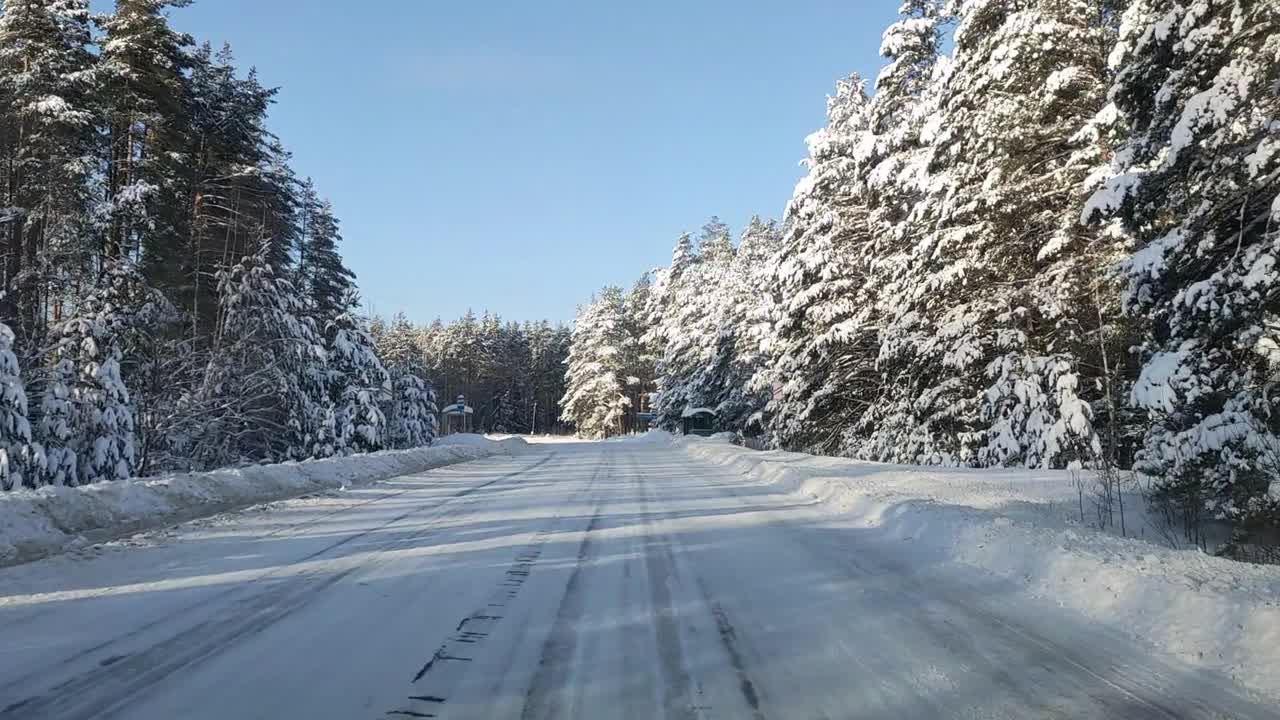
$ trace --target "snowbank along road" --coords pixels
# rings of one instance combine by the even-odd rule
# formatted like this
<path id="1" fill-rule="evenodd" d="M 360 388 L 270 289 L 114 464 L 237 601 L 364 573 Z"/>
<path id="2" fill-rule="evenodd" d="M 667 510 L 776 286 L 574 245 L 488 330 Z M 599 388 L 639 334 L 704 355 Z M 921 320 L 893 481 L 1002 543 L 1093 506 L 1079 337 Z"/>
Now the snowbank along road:
<path id="1" fill-rule="evenodd" d="M 1275 707 L 1218 677 L 1194 671 L 1055 606 L 1015 599 L 1005 586 L 953 567 L 925 566 L 804 503 L 699 462 L 669 443 L 615 442 L 541 445 L 523 454 L 451 466 L 371 486 L 198 522 L 172 531 L 0 571 L 0 718 L 7 720 L 292 718 L 358 720 L 414 718 L 806 718 L 1279 718 Z"/>

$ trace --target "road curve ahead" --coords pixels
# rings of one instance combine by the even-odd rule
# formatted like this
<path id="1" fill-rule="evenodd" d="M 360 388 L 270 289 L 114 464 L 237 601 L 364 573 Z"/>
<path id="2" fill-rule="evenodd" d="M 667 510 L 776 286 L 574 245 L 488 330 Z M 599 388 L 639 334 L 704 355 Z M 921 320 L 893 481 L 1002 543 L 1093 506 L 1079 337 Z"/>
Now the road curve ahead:
<path id="1" fill-rule="evenodd" d="M 1272 718 L 1280 712 L 1218 678 L 1191 669 L 1049 603 L 1029 604 L 1005 585 L 959 568 L 923 566 L 811 507 L 691 460 L 678 449 L 655 443 L 544 444 L 525 454 L 457 465 L 364 488 L 215 519 L 81 554 L 0 571 L 0 720 L 209 719 L 400 720 L 404 718 L 583 719 L 1049 718 Z"/>

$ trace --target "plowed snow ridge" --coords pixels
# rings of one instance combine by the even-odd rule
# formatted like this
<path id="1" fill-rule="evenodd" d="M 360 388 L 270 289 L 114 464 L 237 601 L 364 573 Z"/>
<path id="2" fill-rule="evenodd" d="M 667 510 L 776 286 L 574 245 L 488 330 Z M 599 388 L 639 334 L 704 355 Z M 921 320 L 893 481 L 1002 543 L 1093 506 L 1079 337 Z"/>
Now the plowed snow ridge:
<path id="1" fill-rule="evenodd" d="M 840 521 L 873 531 L 871 535 L 921 564 L 955 564 L 1010 580 L 1028 596 L 1051 600 L 1198 667 L 1223 674 L 1254 690 L 1280 698 L 1280 567 L 1239 563 L 1191 549 L 1171 549 L 1147 528 L 1140 509 L 1131 507 L 1131 533 L 1145 532 L 1147 538 L 1119 537 L 1076 522 L 1076 492 L 1066 471 L 976 470 L 890 465 L 775 451 L 760 452 L 732 445 L 725 439 L 677 438 L 654 433 L 643 441 L 672 442 L 694 458 L 816 505 Z"/>
<path id="2" fill-rule="evenodd" d="M 95 543 L 224 512 L 328 490 L 422 472 L 429 469 L 495 455 L 517 453 L 526 443 L 518 438 L 491 439 L 476 435 L 451 435 L 430 447 L 310 461 L 225 469 L 208 472 L 176 474 L 159 478 L 95 484 L 81 487 L 49 487 L 0 494 L 0 567 L 27 562 Z"/>

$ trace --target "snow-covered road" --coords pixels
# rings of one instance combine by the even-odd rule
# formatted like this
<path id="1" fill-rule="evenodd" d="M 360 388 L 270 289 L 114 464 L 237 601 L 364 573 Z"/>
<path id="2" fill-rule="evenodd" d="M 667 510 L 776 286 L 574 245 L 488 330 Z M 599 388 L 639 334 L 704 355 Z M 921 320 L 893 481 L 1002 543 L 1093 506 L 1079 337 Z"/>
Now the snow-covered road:
<path id="1" fill-rule="evenodd" d="M 322 497 L 292 501 L 98 549 L 0 571 L 0 719 L 24 720 L 120 717 L 150 720 L 466 718 L 1280 718 L 1273 706 L 1049 603 L 1032 604 L 999 582 L 957 568 L 927 565 L 811 506 L 697 461 L 669 443 L 542 444 L 521 455 L 490 458 Z"/>

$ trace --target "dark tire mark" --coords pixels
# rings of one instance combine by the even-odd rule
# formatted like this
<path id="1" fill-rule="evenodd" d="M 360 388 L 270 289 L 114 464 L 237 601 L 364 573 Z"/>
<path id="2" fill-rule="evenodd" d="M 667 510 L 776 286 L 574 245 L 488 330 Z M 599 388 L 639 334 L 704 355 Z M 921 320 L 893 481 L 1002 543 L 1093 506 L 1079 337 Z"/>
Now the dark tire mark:
<path id="1" fill-rule="evenodd" d="M 670 539 L 658 530 L 651 507 L 650 489 L 638 471 L 635 475 L 639 485 L 642 510 L 642 523 L 646 530 L 643 541 L 643 553 L 655 622 L 654 629 L 660 670 L 663 678 L 664 709 L 667 716 L 690 720 L 697 717 L 693 695 L 694 684 L 685 665 L 677 615 L 673 604 L 670 583 L 675 580 L 675 561 L 671 550 Z"/>
<path id="2" fill-rule="evenodd" d="M 594 552 L 594 534 L 601 520 L 604 501 L 597 500 L 590 520 L 585 530 L 579 547 L 575 566 L 567 582 L 565 592 L 561 599 L 552 628 L 543 646 L 538 667 L 528 689 L 521 715 L 522 720 L 556 720 L 568 716 L 560 701 L 558 691 L 566 687 L 578 646 L 577 625 L 584 611 L 583 572 Z M 612 456 L 606 453 L 606 461 L 596 472 L 593 482 L 611 469 Z"/>
<path id="3" fill-rule="evenodd" d="M 484 643 L 504 618 L 502 610 L 515 601 L 539 560 L 546 543 L 558 530 L 565 516 L 577 503 L 579 496 L 592 491 L 604 471 L 603 466 L 597 466 L 590 478 L 533 537 L 531 541 L 517 552 L 512 563 L 504 573 L 493 592 L 479 608 L 459 621 L 453 634 L 446 639 L 412 678 L 411 685 L 420 683 L 434 692 L 426 694 L 420 689 L 407 697 L 408 703 L 383 715 L 390 716 L 425 712 L 421 703 L 444 703 L 450 693 L 466 672 L 466 668 L 447 664 L 453 662 L 470 663 L 476 658 L 457 654 L 464 651 L 470 655 L 482 651 Z"/>
<path id="4" fill-rule="evenodd" d="M 754 720 L 765 720 L 765 715 L 761 712 L 759 696 L 754 684 L 748 675 L 746 671 L 742 656 L 736 644 L 736 632 L 725 611 L 719 604 L 711 601 L 702 587 L 704 600 L 708 602 L 716 621 L 722 646 L 730 657 L 731 663 L 739 682 L 739 687 L 744 699 L 752 711 Z"/>
<path id="5" fill-rule="evenodd" d="M 736 632 L 725 611 L 719 604 L 712 601 L 701 579 L 694 576 L 704 606 L 714 618 L 722 647 L 725 651 L 738 681 L 739 688 L 744 700 L 751 710 L 753 720 L 766 720 L 760 708 L 760 694 L 746 669 L 745 663 L 736 641 Z M 637 470 L 636 474 L 642 502 L 644 522 L 647 527 L 646 544 L 646 559 L 658 558 L 656 564 L 650 564 L 651 584 L 655 571 L 672 576 L 676 563 L 673 546 L 678 547 L 678 541 L 657 529 L 656 520 L 666 518 L 667 514 L 651 510 L 652 490 L 643 474 Z M 668 643 L 679 643 L 678 630 L 673 617 L 670 631 L 677 634 L 674 640 L 667 640 Z M 663 668 L 667 671 L 666 652 L 660 650 L 664 656 Z M 658 629 L 661 646 L 662 623 L 658 623 Z M 683 682 L 687 685 L 692 680 L 685 675 Z M 637 466 L 633 457 L 628 457 L 632 466 Z M 665 607 L 670 608 L 671 604 L 668 594 Z M 667 686 L 674 687 L 668 675 Z M 679 666 L 674 667 L 684 675 L 684 670 Z"/>

